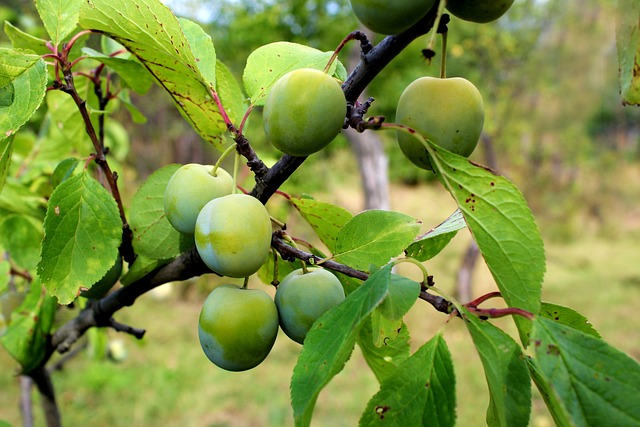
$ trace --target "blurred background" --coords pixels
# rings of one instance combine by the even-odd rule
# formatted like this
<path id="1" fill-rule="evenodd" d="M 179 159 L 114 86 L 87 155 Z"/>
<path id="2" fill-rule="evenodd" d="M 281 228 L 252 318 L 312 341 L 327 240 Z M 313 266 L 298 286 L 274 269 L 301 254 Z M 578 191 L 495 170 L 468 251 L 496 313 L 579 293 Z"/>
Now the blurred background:
<path id="1" fill-rule="evenodd" d="M 640 108 L 620 105 L 615 37 L 616 2 L 612 0 L 517 0 L 507 14 L 498 21 L 478 26 L 452 18 L 449 27 L 447 75 L 469 78 L 483 94 L 487 116 L 482 141 L 471 159 L 494 168 L 514 182 L 528 201 L 545 241 L 548 268 L 543 289 L 544 300 L 572 307 L 587 317 L 607 342 L 640 360 L 640 325 L 636 312 L 640 297 Z M 53 375 L 64 423 L 70 426 L 292 426 L 288 380 L 301 347 L 281 335 L 268 359 L 257 368 L 244 373 L 229 373 L 214 367 L 203 355 L 197 340 L 196 321 L 203 298 L 221 280 L 208 276 L 186 282 L 165 285 L 117 314 L 117 320 L 148 330 L 141 342 L 111 331 L 93 330 L 78 346 L 80 351 Z M 421 219 L 425 233 L 454 212 L 455 204 L 429 173 L 413 167 L 399 151 L 393 133 L 358 133 L 348 130 L 325 150 L 310 157 L 282 188 L 291 195 L 312 194 L 318 199 L 339 204 L 356 213 L 366 208 L 391 208 Z M 287 40 L 331 52 L 350 31 L 359 28 L 346 0 L 166 0 L 176 14 L 200 22 L 215 42 L 217 57 L 230 68 L 240 83 L 247 56 L 264 43 Z M 147 95 L 131 99 L 147 120 L 139 124 L 126 113 L 116 113 L 122 131 L 114 136 L 125 195 L 130 198 L 149 173 L 168 163 L 214 163 L 218 154 L 187 125 L 162 89 L 155 85 Z M 416 348 L 442 327 L 454 358 L 457 378 L 458 426 L 483 425 L 488 399 L 481 365 L 463 325 L 418 302 L 406 318 Z M 357 350 L 346 367 L 322 393 L 316 409 L 315 426 L 354 426 L 370 397 L 377 391 L 377 382 Z M 444 252 L 426 265 L 440 287 L 464 301 L 497 288 L 481 260 L 474 262 L 470 236 L 462 230 Z M 439 73 L 439 54 L 430 65 L 420 53 L 427 45 L 425 36 L 414 42 L 373 81 L 366 95 L 375 99 L 368 114 L 385 116 L 391 123 L 401 91 L 415 78 Z M 21 425 L 19 403 L 20 386 L 14 361 L 0 349 L 0 418 L 15 426 Z M 46 37 L 31 1 L 3 0 L 0 17 L 32 35 Z M 314 241 L 310 231 L 277 194 L 267 205 L 274 216 L 286 222 L 292 235 Z M 244 132 L 267 164 L 275 162 L 280 154 L 264 140 L 259 111 L 253 113 Z M 541 427 L 554 425 L 536 391 L 531 425 Z M 349 71 L 359 56 L 348 48 L 339 57 Z M 363 173 L 360 160 L 363 147 L 376 156 Z M 510 319 L 497 322 L 513 333 Z M 252 178 L 245 172 L 245 187 L 252 188 Z M 35 407 L 36 426 L 44 423 Z M 10 44 L 2 34 L 0 46 Z M 270 289 L 256 280 L 253 286 Z M 381 38 L 368 32 L 374 43 Z"/>

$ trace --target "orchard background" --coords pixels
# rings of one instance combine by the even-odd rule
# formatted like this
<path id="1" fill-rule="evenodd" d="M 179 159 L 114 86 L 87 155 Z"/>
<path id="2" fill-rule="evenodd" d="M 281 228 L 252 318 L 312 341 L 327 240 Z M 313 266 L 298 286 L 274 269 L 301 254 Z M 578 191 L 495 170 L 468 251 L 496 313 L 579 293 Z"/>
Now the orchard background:
<path id="1" fill-rule="evenodd" d="M 452 18 L 448 26 L 447 75 L 463 76 L 475 83 L 485 100 L 486 120 L 480 145 L 471 158 L 498 171 L 523 192 L 543 238 L 547 265 L 541 299 L 570 307 L 584 315 L 607 343 L 638 361 L 640 357 L 639 323 L 634 311 L 640 300 L 640 267 L 637 262 L 640 231 L 640 109 L 622 104 L 615 24 L 640 16 L 639 7 L 631 1 L 516 1 L 507 14 L 493 23 L 478 25 Z M 202 353 L 195 328 L 203 299 L 217 285 L 230 281 L 210 274 L 157 287 L 114 315 L 118 323 L 146 330 L 143 340 L 111 328 L 90 328 L 67 353 L 54 355 L 47 365 L 65 425 L 117 426 L 121 425 L 266 426 L 293 425 L 289 386 L 302 347 L 281 336 L 265 362 L 246 373 L 230 373 L 213 366 Z M 433 173 L 414 168 L 398 150 L 394 133 L 346 130 L 322 152 L 310 156 L 279 190 L 290 195 L 312 194 L 315 199 L 342 206 L 354 215 L 366 209 L 394 209 L 421 221 L 421 234 L 442 223 L 456 208 L 456 203 L 435 179 Z M 0 248 L 13 255 L 25 248 L 23 258 L 5 259 L 1 268 L 23 287 L 29 270 L 35 276 L 42 234 L 27 228 L 15 228 L 15 216 L 27 217 L 43 207 L 38 194 L 50 195 L 56 165 L 73 154 L 81 168 L 93 151 L 77 108 L 66 108 L 68 95 L 50 90 L 41 107 L 13 137 L 12 160 L 0 164 L 8 177 L 0 195 Z M 261 46 L 284 40 L 331 52 L 350 31 L 360 28 L 347 1 L 199 1 L 166 3 L 177 14 L 199 22 L 213 41 L 216 56 L 240 82 L 249 55 Z M 108 107 L 106 134 L 109 166 L 116 171 L 123 204 L 130 208 L 136 192 L 152 173 L 171 163 L 214 163 L 220 154 L 182 117 L 164 89 L 141 75 L 133 84 L 115 79 L 113 88 L 126 87 Z M 414 352 L 447 323 L 444 335 L 455 366 L 457 425 L 483 425 L 490 397 L 483 369 L 466 326 L 419 300 L 405 316 Z M 313 425 L 353 426 L 380 385 L 357 347 L 344 369 L 322 390 L 313 415 Z M 461 229 L 439 255 L 425 263 L 440 289 L 464 303 L 496 290 L 495 280 L 474 249 L 469 232 Z M 431 33 L 416 39 L 380 72 L 359 99 L 375 98 L 367 115 L 384 116 L 392 123 L 399 94 L 416 77 L 439 74 L 439 37 L 435 46 L 436 57 L 430 64 L 423 55 Z M 45 425 L 32 377 L 17 375 L 21 368 L 4 349 L 0 353 L 0 425 Z M 7 1 L 0 9 L 5 31 L 0 37 L 1 48 L 28 42 L 47 51 L 23 33 L 45 40 L 54 40 L 31 1 Z M 290 208 L 286 198 L 276 194 L 267 203 L 271 215 L 286 223 L 290 234 L 319 246 L 321 242 L 306 222 Z M 264 138 L 259 109 L 255 109 L 243 132 L 262 160 L 271 167 L 281 155 Z M 537 389 L 533 387 L 530 426 L 555 425 Z M 80 297 L 72 307 L 58 309 L 52 331 L 77 316 L 85 301 Z M 359 42 L 351 42 L 338 57 L 349 73 L 359 62 Z M 99 60 L 100 39 L 83 37 L 84 52 Z M 490 320 L 518 340 L 518 331 L 510 317 Z M 254 185 L 253 174 L 245 167 L 240 170 L 239 184 L 249 191 Z M 416 268 L 402 263 L 396 272 L 417 281 L 422 280 Z M 66 24 L 65 5 L 40 2 L 58 8 L 58 25 Z M 249 286 L 273 292 L 272 287 L 253 277 Z M 361 27 L 375 46 L 384 38 Z M 227 159 L 222 165 L 233 171 L 233 160 Z M 78 32 L 73 21 L 67 39 Z M 10 106 L 3 91 L 1 109 Z M 504 308 L 500 300 L 492 300 L 492 307 Z M 17 183 L 30 182 L 26 193 Z M 88 168 L 100 178 L 92 162 Z"/>

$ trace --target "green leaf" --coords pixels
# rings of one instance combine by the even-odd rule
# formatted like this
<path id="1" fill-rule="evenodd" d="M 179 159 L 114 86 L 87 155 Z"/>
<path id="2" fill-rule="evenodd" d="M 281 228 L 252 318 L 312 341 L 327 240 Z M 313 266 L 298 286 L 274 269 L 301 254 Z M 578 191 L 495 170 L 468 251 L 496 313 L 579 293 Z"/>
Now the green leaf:
<path id="1" fill-rule="evenodd" d="M 465 323 L 471 336 L 482 363 L 490 394 L 490 403 L 487 412 L 487 425 L 492 426 L 528 426 L 531 408 L 531 380 L 521 347 L 508 335 L 500 329 L 485 321 L 481 320 L 464 309 Z"/>
<path id="2" fill-rule="evenodd" d="M 13 134 L 11 136 L 5 139 L 0 138 L 0 193 L 1 193 L 5 183 L 9 168 L 11 163 L 11 159 L 13 150 Z"/>
<path id="3" fill-rule="evenodd" d="M 13 358 L 21 365 L 23 374 L 38 366 L 43 359 L 46 352 L 47 336 L 51 330 L 57 306 L 55 299 L 45 293 L 40 283 L 36 278 L 31 284 L 30 289 L 24 301 L 13 313 L 11 317 L 11 322 L 4 335 L 0 336 L 0 341 Z"/>
<path id="4" fill-rule="evenodd" d="M 440 180 L 456 201 L 488 267 L 491 272 L 506 303 L 511 307 L 516 307 L 536 314 L 540 311 L 541 286 L 545 270 L 545 259 L 543 242 L 532 214 L 522 194 L 510 181 L 488 169 L 474 164 L 467 159 L 452 153 L 429 142 L 428 147 L 432 162 Z M 527 343 L 531 324 L 520 317 L 515 317 L 522 343 Z"/>
<path id="5" fill-rule="evenodd" d="M 4 259 L 0 259 L 0 294 L 2 294 L 8 287 L 11 277 L 11 266 L 8 260 Z"/>
<path id="6" fill-rule="evenodd" d="M 640 75 L 637 71 L 640 67 L 640 4 L 635 0 L 618 0 L 618 13 L 616 25 L 616 40 L 619 68 L 620 90 L 622 98 L 624 104 L 640 105 Z"/>
<path id="7" fill-rule="evenodd" d="M 275 42 L 258 48 L 249 55 L 243 75 L 244 87 L 250 98 L 251 102 L 254 106 L 264 105 L 267 96 L 274 83 L 285 74 L 296 69 L 309 68 L 323 70 L 334 52 L 322 52 L 318 50 L 304 45 L 287 42 Z M 329 71 L 330 75 L 344 78 L 342 74 L 343 66 L 335 61 Z"/>
<path id="8" fill-rule="evenodd" d="M 51 177 L 52 185 L 54 188 L 67 179 L 73 175 L 77 169 L 80 163 L 80 159 L 72 157 L 62 160 L 56 167 Z"/>
<path id="9" fill-rule="evenodd" d="M 144 277 L 156 269 L 169 263 L 173 259 L 154 259 L 148 258 L 142 255 L 138 254 L 135 260 L 129 267 L 127 271 L 119 280 L 123 286 L 127 286 Z"/>
<path id="10" fill-rule="evenodd" d="M 309 426 L 316 401 L 321 391 L 337 373 L 341 371 L 352 352 L 360 328 L 369 317 L 372 312 L 387 295 L 392 266 L 389 265 L 373 273 L 363 285 L 354 291 L 339 305 L 327 312 L 316 321 L 306 337 L 303 347 L 293 372 L 291 383 L 291 393 L 294 416 L 296 426 Z"/>
<path id="11" fill-rule="evenodd" d="M 71 97 L 67 94 L 61 91 L 52 91 L 48 93 L 46 100 L 47 107 L 47 116 L 50 121 L 50 126 L 48 126 L 47 145 L 51 144 L 54 141 L 60 141 L 66 149 L 64 154 L 68 155 L 69 151 L 69 146 L 79 149 L 84 147 L 89 144 L 89 138 L 86 132 L 86 128 L 77 106 Z"/>
<path id="12" fill-rule="evenodd" d="M 362 285 L 363 281 L 334 271 L 334 274 L 338 277 L 342 284 L 345 290 L 346 295 L 348 295 L 357 289 Z"/>
<path id="13" fill-rule="evenodd" d="M 124 46 L 138 58 L 164 89 L 168 91 L 179 110 L 201 136 L 220 150 L 224 148 L 223 135 L 226 131 L 226 126 L 218 109 L 211 96 L 212 84 L 209 80 L 210 75 L 204 76 L 191 49 L 191 42 L 183 32 L 180 23 L 170 10 L 158 0 L 87 0 L 80 13 L 80 25 L 85 28 L 100 31 Z M 208 57 L 199 60 L 210 61 Z"/>
<path id="14" fill-rule="evenodd" d="M 335 252 L 336 240 L 341 228 L 350 220 L 354 217 L 352 214 L 343 208 L 329 203 L 307 198 L 297 198 L 293 197 L 288 200 L 298 211 L 305 220 L 314 230 L 318 236 L 331 252 Z"/>
<path id="15" fill-rule="evenodd" d="M 375 309 L 371 315 L 371 326 L 374 340 L 373 344 L 378 347 L 382 347 L 385 343 L 385 341 L 397 337 L 401 332 L 403 325 L 403 319 L 393 320 L 388 318 L 383 315 L 381 311 L 381 305 Z"/>
<path id="16" fill-rule="evenodd" d="M 597 338 L 601 338 L 600 334 L 599 334 L 590 322 L 581 314 L 570 308 L 546 302 L 543 302 L 541 308 L 540 315 L 549 319 L 555 321 L 564 325 L 572 327 L 585 333 L 593 336 Z"/>
<path id="17" fill-rule="evenodd" d="M 535 359 L 542 375 L 555 395 L 564 405 L 575 426 L 640 426 L 640 364 L 629 356 L 610 346 L 602 340 L 572 327 L 538 316 L 534 320 L 531 343 L 535 353 Z"/>
<path id="18" fill-rule="evenodd" d="M 467 226 L 461 211 L 458 208 L 452 215 L 439 225 L 423 235 L 418 237 L 415 242 L 406 249 L 407 256 L 414 258 L 421 262 L 426 261 L 434 257 L 444 249 L 459 230 Z"/>
<path id="19" fill-rule="evenodd" d="M 189 43 L 192 52 L 195 58 L 196 64 L 201 74 L 209 86 L 214 88 L 216 83 L 216 52 L 211 37 L 205 32 L 201 26 L 194 22 L 180 17 L 178 21 Z"/>
<path id="20" fill-rule="evenodd" d="M 378 309 L 382 315 L 391 320 L 400 320 L 409 310 L 415 303 L 419 296 L 421 287 L 418 282 L 396 274 L 392 274 L 389 286 L 389 294 L 380 305 Z"/>
<path id="21" fill-rule="evenodd" d="M 573 427 L 576 425 L 571 422 L 569 413 L 568 413 L 564 404 L 553 391 L 551 385 L 544 377 L 535 360 L 528 356 L 526 360 L 532 380 L 536 385 L 557 427 Z"/>
<path id="22" fill-rule="evenodd" d="M 4 26 L 4 30 L 11 42 L 14 49 L 23 49 L 32 51 L 39 55 L 49 54 L 51 52 L 46 45 L 47 41 L 33 36 L 12 25 L 9 21 L 5 21 Z"/>
<path id="23" fill-rule="evenodd" d="M 16 132 L 33 115 L 40 105 L 45 95 L 47 83 L 47 73 L 45 61 L 39 56 L 26 51 L 15 49 L 0 48 L 0 142 Z"/>
<path id="24" fill-rule="evenodd" d="M 117 205 L 111 194 L 85 171 L 83 173 L 73 176 L 60 184 L 51 195 L 44 223 L 45 235 L 41 251 L 41 257 L 38 267 L 38 274 L 43 284 L 50 294 L 57 297 L 60 304 L 68 304 L 74 300 L 81 288 L 99 281 L 112 266 L 117 255 L 122 235 L 122 226 Z"/>
<path id="25" fill-rule="evenodd" d="M 376 266 L 385 265 L 393 257 L 398 255 L 412 242 L 419 230 L 421 224 L 416 219 L 398 212 L 379 210 L 367 210 L 357 215 L 347 222 L 340 230 L 336 238 L 336 244 L 334 255 L 335 260 L 357 269 L 367 270 L 372 264 Z"/>
<path id="26" fill-rule="evenodd" d="M 0 209 L 15 213 L 40 219 L 44 219 L 44 215 L 46 206 L 46 200 L 42 197 L 34 194 L 27 186 L 13 180 L 7 180 L 0 196 Z"/>
<path id="27" fill-rule="evenodd" d="M 44 26 L 54 45 L 58 45 L 69 35 L 76 29 L 80 9 L 84 0 L 35 0 L 36 7 Z"/>
<path id="28" fill-rule="evenodd" d="M 379 382 L 393 375 L 400 363 L 408 358 L 410 354 L 409 331 L 405 324 L 401 322 L 401 327 L 390 334 L 386 333 L 387 328 L 379 328 L 380 321 L 390 322 L 380 315 L 376 309 L 372 314 L 371 321 L 365 321 L 359 332 L 357 342 L 368 365 L 376 376 Z M 379 320 L 374 322 L 374 318 Z"/>
<path id="29" fill-rule="evenodd" d="M 167 184 L 173 174 L 182 165 L 172 164 L 163 167 L 155 171 L 138 190 L 133 197 L 129 221 L 134 234 L 133 244 L 135 251 L 151 259 L 166 259 L 173 258 L 194 245 L 193 236 L 182 235 L 170 224 L 164 212 L 164 192 Z"/>
<path id="30" fill-rule="evenodd" d="M 88 58 L 96 60 L 106 65 L 119 75 L 126 83 L 132 89 L 139 94 L 145 94 L 150 88 L 152 84 L 152 80 L 147 70 L 138 62 L 132 59 L 125 59 L 117 57 L 108 56 L 88 47 L 84 47 L 82 51 Z"/>
<path id="31" fill-rule="evenodd" d="M 248 107 L 247 99 L 234 75 L 231 72 L 221 61 L 216 60 L 216 90 L 219 96 L 227 114 L 234 123 L 240 123 Z"/>
<path id="32" fill-rule="evenodd" d="M 381 384 L 380 389 L 371 399 L 361 417 L 359 425 L 363 427 L 368 426 L 394 426 L 398 427 L 413 426 L 437 426 L 446 427 L 455 425 L 455 380 L 451 355 L 440 332 L 400 364 L 393 375 L 386 378 Z"/>
<path id="33" fill-rule="evenodd" d="M 0 219 L 0 243 L 8 253 L 13 261 L 23 270 L 31 271 L 35 269 L 38 263 L 39 257 L 39 252 L 43 237 L 41 225 L 33 217 L 16 214 L 3 215 Z"/>

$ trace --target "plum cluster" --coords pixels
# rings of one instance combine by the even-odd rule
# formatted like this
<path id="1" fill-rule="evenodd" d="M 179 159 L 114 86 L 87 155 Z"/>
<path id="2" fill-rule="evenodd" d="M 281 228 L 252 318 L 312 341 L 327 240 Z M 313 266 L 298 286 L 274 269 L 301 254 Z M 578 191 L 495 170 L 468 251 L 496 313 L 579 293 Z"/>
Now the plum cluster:
<path id="1" fill-rule="evenodd" d="M 398 0 L 394 1 L 380 0 L 350 0 L 351 7 L 355 15 L 364 26 L 377 33 L 388 35 L 398 34 L 410 28 L 423 18 L 440 1 L 432 0 Z M 463 20 L 478 23 L 486 23 L 496 20 L 506 13 L 515 0 L 447 0 L 446 8 L 449 13 Z"/>
<path id="2" fill-rule="evenodd" d="M 311 327 L 321 315 L 344 300 L 345 296 L 342 284 L 335 275 L 325 269 L 315 268 L 305 272 L 301 269 L 294 271 L 284 278 L 276 290 L 275 301 L 263 290 L 253 289 L 227 284 L 215 288 L 205 300 L 199 317 L 198 334 L 202 349 L 211 362 L 225 370 L 234 371 L 243 371 L 254 368 L 262 362 L 270 352 L 276 340 L 279 327 L 294 341 L 302 344 Z"/>
<path id="3" fill-rule="evenodd" d="M 274 299 L 262 290 L 227 284 L 216 287 L 205 300 L 199 317 L 198 336 L 204 353 L 217 366 L 230 371 L 244 371 L 259 365 L 270 352 L 275 342 L 279 327 L 293 340 L 302 344 L 313 323 L 328 310 L 346 298 L 342 285 L 336 276 L 322 268 L 305 268 L 294 271 L 285 277 L 278 287 Z M 265 262 L 270 250 L 272 230 L 271 219 L 264 205 L 250 195 L 232 193 L 235 186 L 232 176 L 220 168 L 189 163 L 178 169 L 170 179 L 165 190 L 164 201 L 165 215 L 176 230 L 194 237 L 196 248 L 204 263 L 213 271 L 225 277 L 246 278 L 257 272 Z"/>
<path id="4" fill-rule="evenodd" d="M 270 353 L 280 328 L 292 340 L 301 344 L 317 318 L 345 299 L 344 289 L 336 276 L 324 268 L 304 268 L 294 271 L 285 277 L 272 298 L 263 291 L 235 285 L 227 284 L 217 287 L 206 298 L 199 317 L 198 330 L 200 342 L 205 354 L 216 365 L 230 371 L 248 370 L 260 364 Z M 181 233 L 193 235 L 198 253 L 206 265 L 221 276 L 245 279 L 257 272 L 269 256 L 272 233 L 271 219 L 264 205 L 251 195 L 234 193 L 235 180 L 221 168 L 188 163 L 176 171 L 166 186 L 164 201 L 165 214 L 173 227 Z M 484 124 L 484 106 L 480 91 L 465 78 L 422 77 L 408 85 L 399 99 L 396 114 L 398 141 L 401 151 L 417 167 L 434 170 L 433 160 L 423 140 L 415 137 L 414 133 L 451 152 L 467 157 L 475 150 Z M 308 68 L 301 68 L 283 74 L 270 89 L 263 111 L 263 124 L 266 137 L 279 150 L 291 156 L 308 156 L 321 150 L 337 136 L 345 123 L 347 103 L 340 84 L 326 72 Z M 379 0 L 350 0 L 353 11 L 365 26 L 378 33 L 397 34 L 414 25 L 435 6 L 436 0 L 400 0 L 392 2 Z M 497 19 L 509 9 L 514 0 L 448 0 L 447 10 L 459 18 L 475 22 L 487 22 Z"/>

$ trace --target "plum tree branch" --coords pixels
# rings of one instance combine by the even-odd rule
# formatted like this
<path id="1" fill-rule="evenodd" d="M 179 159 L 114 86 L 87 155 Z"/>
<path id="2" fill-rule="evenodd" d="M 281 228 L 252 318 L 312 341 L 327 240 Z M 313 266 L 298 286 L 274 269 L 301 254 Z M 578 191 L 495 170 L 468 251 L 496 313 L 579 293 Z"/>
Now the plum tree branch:
<path id="1" fill-rule="evenodd" d="M 299 259 L 313 265 L 322 261 L 322 266 L 326 268 L 346 275 L 357 279 L 364 280 L 368 279 L 368 274 L 359 270 L 357 270 L 343 264 L 330 260 L 325 261 L 321 258 L 315 255 L 303 251 L 288 244 L 282 236 L 282 231 L 273 234 L 272 243 L 272 247 L 278 251 L 284 260 L 290 260 Z"/>

